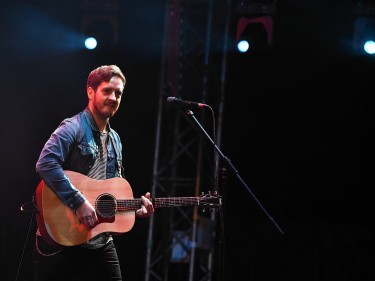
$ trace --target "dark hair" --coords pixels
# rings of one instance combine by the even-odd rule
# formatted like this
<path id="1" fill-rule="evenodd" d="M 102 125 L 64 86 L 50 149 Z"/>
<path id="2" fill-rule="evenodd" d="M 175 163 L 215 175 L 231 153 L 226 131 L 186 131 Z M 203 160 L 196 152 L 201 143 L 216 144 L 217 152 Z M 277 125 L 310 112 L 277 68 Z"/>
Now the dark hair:
<path id="1" fill-rule="evenodd" d="M 90 87 L 94 89 L 94 91 L 96 91 L 98 87 L 103 81 L 108 82 L 109 82 L 112 77 L 115 76 L 119 77 L 123 82 L 125 86 L 126 80 L 124 75 L 118 66 L 114 65 L 104 65 L 97 68 L 90 72 L 87 79 L 87 88 Z"/>

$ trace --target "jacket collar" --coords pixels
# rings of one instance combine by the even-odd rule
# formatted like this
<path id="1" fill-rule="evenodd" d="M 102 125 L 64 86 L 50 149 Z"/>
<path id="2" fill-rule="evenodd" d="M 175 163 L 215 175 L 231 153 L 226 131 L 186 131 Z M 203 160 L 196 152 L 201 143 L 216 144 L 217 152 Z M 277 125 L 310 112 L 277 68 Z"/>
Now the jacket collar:
<path id="1" fill-rule="evenodd" d="M 92 113 L 88 107 L 86 107 L 84 111 L 84 113 L 87 117 L 89 121 L 90 126 L 92 130 L 99 132 L 99 130 L 95 121 L 93 117 Z M 111 128 L 109 122 L 108 122 L 106 126 L 107 128 L 107 129 L 108 134 L 111 130 Z"/>

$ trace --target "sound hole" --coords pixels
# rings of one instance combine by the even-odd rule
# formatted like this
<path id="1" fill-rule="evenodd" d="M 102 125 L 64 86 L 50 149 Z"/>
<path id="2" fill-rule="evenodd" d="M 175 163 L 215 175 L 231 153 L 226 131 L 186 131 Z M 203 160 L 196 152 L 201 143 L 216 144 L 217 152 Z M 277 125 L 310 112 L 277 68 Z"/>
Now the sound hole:
<path id="1" fill-rule="evenodd" d="M 117 203 L 115 197 L 109 194 L 102 194 L 97 198 L 96 203 L 96 209 L 98 214 L 103 218 L 109 218 L 113 217 L 116 213 L 117 209 Z"/>

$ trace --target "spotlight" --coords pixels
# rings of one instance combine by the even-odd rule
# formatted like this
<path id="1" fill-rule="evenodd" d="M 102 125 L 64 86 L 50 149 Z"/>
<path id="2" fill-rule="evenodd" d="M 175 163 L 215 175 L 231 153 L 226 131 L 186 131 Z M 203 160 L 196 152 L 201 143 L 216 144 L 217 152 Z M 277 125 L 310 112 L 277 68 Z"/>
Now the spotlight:
<path id="1" fill-rule="evenodd" d="M 86 37 L 85 45 L 88 49 L 87 44 L 90 44 L 91 48 L 92 49 L 97 47 L 98 48 L 113 47 L 115 44 L 115 36 L 114 31 L 109 21 L 105 19 L 93 19 L 85 26 L 84 33 Z M 95 47 L 92 47 L 94 43 Z"/>
<path id="2" fill-rule="evenodd" d="M 238 52 L 239 51 L 243 53 L 248 52 L 255 52 L 268 50 L 271 47 L 272 43 L 273 21 L 272 16 L 263 16 L 259 17 L 254 17 L 252 18 L 242 17 L 238 20 L 236 38 Z"/>
<path id="3" fill-rule="evenodd" d="M 364 51 L 369 54 L 371 55 L 375 54 L 375 42 L 373 40 L 369 40 L 364 43 Z"/>
<path id="4" fill-rule="evenodd" d="M 92 50 L 96 48 L 97 44 L 97 40 L 93 37 L 87 37 L 84 43 L 86 48 L 90 50 Z"/>
<path id="5" fill-rule="evenodd" d="M 240 0 L 236 7 L 236 12 L 242 16 L 238 19 L 237 23 L 236 42 L 238 51 L 244 53 L 252 53 L 269 50 L 272 44 L 273 30 L 273 19 L 272 15 L 276 13 L 276 4 L 277 0 L 260 0 L 254 1 Z"/>
<path id="6" fill-rule="evenodd" d="M 119 21 L 118 17 L 119 7 L 119 0 L 81 0 L 82 8 L 84 12 L 81 23 L 81 30 L 85 37 L 86 35 L 85 47 L 89 49 L 100 48 L 110 48 L 117 45 L 119 30 Z"/>
<path id="7" fill-rule="evenodd" d="M 373 51 L 374 47 L 373 47 L 375 40 L 375 18 L 369 17 L 358 17 L 355 23 L 354 34 L 354 48 L 357 53 L 364 53 L 371 54 L 375 53 Z"/>
<path id="8" fill-rule="evenodd" d="M 357 17 L 355 22 L 353 39 L 354 51 L 359 54 L 368 54 L 372 55 L 375 54 L 374 48 L 375 42 L 375 5 L 370 2 L 372 1 L 359 1 L 357 5 L 354 8 L 354 12 Z"/>
<path id="9" fill-rule="evenodd" d="M 237 48 L 239 52 L 244 53 L 248 51 L 250 46 L 249 41 L 246 39 L 241 39 L 237 44 Z"/>

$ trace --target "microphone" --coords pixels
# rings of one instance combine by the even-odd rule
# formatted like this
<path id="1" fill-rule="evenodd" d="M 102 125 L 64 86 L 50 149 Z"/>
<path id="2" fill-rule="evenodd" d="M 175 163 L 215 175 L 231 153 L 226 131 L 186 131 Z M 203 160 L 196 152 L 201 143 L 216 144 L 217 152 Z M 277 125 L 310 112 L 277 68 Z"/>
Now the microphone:
<path id="1" fill-rule="evenodd" d="M 167 103 L 168 103 L 185 107 L 186 108 L 192 109 L 199 108 L 207 107 L 208 105 L 201 103 L 189 101 L 184 100 L 174 97 L 168 97 L 167 99 Z"/>

